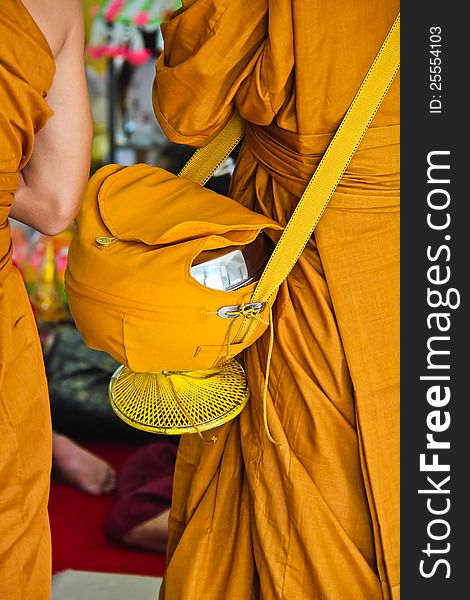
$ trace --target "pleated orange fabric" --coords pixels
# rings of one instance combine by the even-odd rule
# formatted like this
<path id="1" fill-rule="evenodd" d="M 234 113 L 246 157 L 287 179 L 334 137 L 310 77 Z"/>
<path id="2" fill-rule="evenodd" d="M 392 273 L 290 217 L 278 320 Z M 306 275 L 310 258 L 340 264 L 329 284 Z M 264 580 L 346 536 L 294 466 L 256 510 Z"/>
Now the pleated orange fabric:
<path id="1" fill-rule="evenodd" d="M 51 427 L 47 386 L 37 329 L 21 274 L 12 266 L 10 229 L 8 216 L 18 182 L 18 172 L 26 163 L 31 155 L 35 133 L 45 124 L 51 113 L 44 99 L 52 81 L 55 69 L 54 59 L 45 39 L 25 7 L 17 0 L 2 0 L 0 11 L 0 301 L 0 596 L 3 600 L 45 600 L 50 598 L 51 558 L 50 537 L 47 510 L 51 461 Z"/>
<path id="2" fill-rule="evenodd" d="M 269 381 L 268 416 L 272 436 L 284 446 L 280 449 L 269 441 L 264 431 L 262 393 L 270 337 L 266 334 L 246 352 L 245 360 L 250 382 L 251 400 L 238 419 L 218 429 L 216 444 L 205 444 L 196 436 L 183 436 L 179 447 L 170 520 L 168 565 L 160 600 L 387 600 L 400 598 L 399 575 L 399 82 L 396 78 L 299 262 L 280 290 L 274 309 L 275 340 Z M 155 112 L 168 137 L 177 142 L 202 146 L 220 130 L 235 106 L 249 124 L 232 181 L 231 194 L 237 200 L 285 225 L 399 10 L 397 0 L 346 0 L 336 3 L 324 0 L 184 0 L 182 8 L 163 27 L 165 50 L 157 64 L 154 91 Z"/>

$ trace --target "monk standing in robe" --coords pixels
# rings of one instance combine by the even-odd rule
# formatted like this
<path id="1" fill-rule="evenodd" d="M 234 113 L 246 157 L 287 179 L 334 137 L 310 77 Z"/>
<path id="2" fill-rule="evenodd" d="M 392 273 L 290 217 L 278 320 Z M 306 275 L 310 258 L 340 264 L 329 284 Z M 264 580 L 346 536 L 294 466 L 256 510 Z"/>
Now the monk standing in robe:
<path id="1" fill-rule="evenodd" d="M 178 453 L 169 526 L 168 564 L 160 600 L 399 600 L 399 80 L 395 79 L 300 259 L 279 292 L 274 310 L 274 344 L 267 406 L 270 431 L 283 450 L 270 442 L 263 427 L 262 391 L 270 334 L 266 334 L 244 354 L 252 398 L 240 417 L 214 431 L 218 442 L 205 445 L 197 435 L 182 436 Z M 222 129 L 236 108 L 249 124 L 234 172 L 230 196 L 285 226 L 400 9 L 397 0 L 183 0 L 181 6 L 162 27 L 165 49 L 156 66 L 154 106 L 159 123 L 172 141 L 202 147 Z"/>
<path id="2" fill-rule="evenodd" d="M 12 265 L 12 250 L 8 216 L 12 217 L 48 235 L 60 233 L 75 218 L 89 174 L 92 128 L 83 60 L 84 48 L 83 16 L 81 0 L 61 0 L 60 4 L 53 0 L 2 0 L 0 10 L 0 374 L 0 599 L 5 600 L 45 600 L 50 598 L 51 552 L 47 508 L 51 466 L 51 421 L 46 379 L 37 329 L 21 274 Z"/>

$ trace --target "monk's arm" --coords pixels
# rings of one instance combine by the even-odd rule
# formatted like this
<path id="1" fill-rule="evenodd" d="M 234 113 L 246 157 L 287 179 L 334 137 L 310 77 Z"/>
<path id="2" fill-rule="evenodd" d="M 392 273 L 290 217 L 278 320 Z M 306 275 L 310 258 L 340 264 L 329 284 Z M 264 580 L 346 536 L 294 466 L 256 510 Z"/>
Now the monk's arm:
<path id="1" fill-rule="evenodd" d="M 182 8 L 174 12 L 170 20 L 161 25 L 164 42 L 164 50 L 156 63 L 156 75 L 153 87 L 153 104 L 156 117 L 168 138 L 174 142 L 203 147 L 218 133 L 229 119 L 234 109 L 234 100 L 244 81 L 250 76 L 257 62 L 261 59 L 268 26 L 268 0 L 189 0 L 184 2 Z"/>
<path id="2" fill-rule="evenodd" d="M 56 74 L 47 98 L 48 103 L 55 113 L 42 130 L 36 135 L 34 148 L 30 161 L 20 173 L 20 186 L 16 193 L 11 213 L 12 217 L 48 235 L 54 235 L 64 230 L 74 219 L 78 211 L 89 176 L 92 136 L 92 121 L 84 65 L 84 28 L 81 2 L 77 0 L 65 0 L 59 12 L 55 3 L 55 18 L 49 18 L 54 5 L 50 0 L 29 0 L 26 4 L 41 27 L 56 57 Z"/>

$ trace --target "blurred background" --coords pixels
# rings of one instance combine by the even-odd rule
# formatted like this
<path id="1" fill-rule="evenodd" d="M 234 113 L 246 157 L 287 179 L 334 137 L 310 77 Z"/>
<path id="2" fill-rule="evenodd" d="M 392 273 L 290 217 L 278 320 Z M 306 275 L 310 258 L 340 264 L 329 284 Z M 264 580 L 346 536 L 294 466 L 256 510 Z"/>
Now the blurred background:
<path id="1" fill-rule="evenodd" d="M 108 402 L 108 381 L 118 365 L 111 357 L 86 347 L 69 314 L 63 284 L 69 246 L 74 226 L 51 238 L 11 219 L 14 261 L 24 278 L 39 330 L 48 377 L 53 429 L 53 466 L 49 507 L 53 547 L 54 598 L 139 598 L 137 580 L 133 582 L 131 597 L 122 576 L 139 576 L 143 597 L 155 597 L 154 580 L 144 579 L 163 576 L 165 568 L 166 522 L 171 499 L 173 470 L 178 440 L 173 436 L 157 436 L 130 428 L 115 416 Z M 129 165 L 142 162 L 177 173 L 193 152 L 192 148 L 169 143 L 154 117 L 151 93 L 156 59 L 162 51 L 160 25 L 181 3 L 177 0 L 83 0 L 86 28 L 86 69 L 94 129 L 91 175 L 108 162 Z M 223 193 L 227 190 L 234 163 L 232 155 L 207 185 Z M 105 574 L 114 574 L 114 591 L 101 596 Z"/>

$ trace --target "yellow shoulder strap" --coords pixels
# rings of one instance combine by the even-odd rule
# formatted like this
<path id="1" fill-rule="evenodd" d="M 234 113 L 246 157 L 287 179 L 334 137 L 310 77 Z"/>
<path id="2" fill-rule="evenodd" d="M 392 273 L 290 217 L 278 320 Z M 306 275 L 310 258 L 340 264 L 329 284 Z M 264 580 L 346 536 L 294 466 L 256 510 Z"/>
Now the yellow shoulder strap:
<path id="1" fill-rule="evenodd" d="M 266 302 L 286 278 L 300 256 L 374 116 L 378 109 L 400 66 L 400 13 L 396 19 L 349 108 L 312 177 L 272 254 L 253 294 L 250 302 Z M 235 147 L 243 136 L 245 126 L 243 121 L 236 113 L 221 132 L 206 146 L 198 150 L 188 162 L 179 175 L 204 184 Z"/>
<path id="2" fill-rule="evenodd" d="M 251 302 L 267 301 L 287 276 L 295 264 L 312 234 L 333 193 L 380 105 L 399 68 L 400 62 L 400 16 L 399 14 L 340 125 L 302 196 L 271 256 L 253 294 Z"/>
<path id="3" fill-rule="evenodd" d="M 241 140 L 244 134 L 245 128 L 245 122 L 236 111 L 223 129 L 219 133 L 210 143 L 196 151 L 185 165 L 178 175 L 204 185 L 209 179 L 215 171 L 230 154 Z"/>

